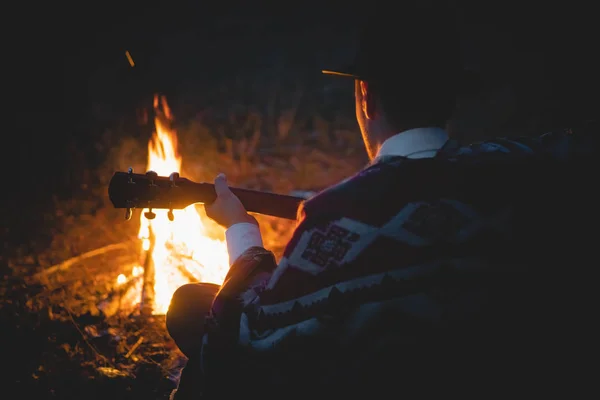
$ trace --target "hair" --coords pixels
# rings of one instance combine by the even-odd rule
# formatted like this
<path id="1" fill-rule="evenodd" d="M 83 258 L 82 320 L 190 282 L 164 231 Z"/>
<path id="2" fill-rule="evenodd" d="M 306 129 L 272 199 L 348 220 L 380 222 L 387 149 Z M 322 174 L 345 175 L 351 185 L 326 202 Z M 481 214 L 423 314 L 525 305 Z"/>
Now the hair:
<path id="1" fill-rule="evenodd" d="M 462 78 L 462 68 L 459 32 L 454 8 L 451 0 L 421 0 L 405 2 L 398 12 L 380 4 L 374 8 L 373 15 L 368 16 L 363 35 L 365 50 L 364 62 L 372 65 L 373 73 L 371 77 L 365 77 L 372 94 L 378 97 L 390 124 L 397 129 L 406 129 L 419 126 L 437 126 L 444 127 L 454 111 L 459 83 Z"/>
<path id="2" fill-rule="evenodd" d="M 456 90 L 453 84 L 445 82 L 431 82 L 427 84 L 417 85 L 410 87 L 405 84 L 383 79 L 369 82 L 369 90 L 380 100 L 382 108 L 391 127 L 398 131 L 418 127 L 429 126 L 444 127 L 454 112 L 456 101 Z"/>

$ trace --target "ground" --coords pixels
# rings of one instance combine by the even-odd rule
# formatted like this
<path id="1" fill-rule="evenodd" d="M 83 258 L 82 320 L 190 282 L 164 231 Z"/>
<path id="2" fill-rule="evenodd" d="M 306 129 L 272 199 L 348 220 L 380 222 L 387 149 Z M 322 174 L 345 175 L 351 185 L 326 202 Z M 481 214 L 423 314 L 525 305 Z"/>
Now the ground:
<path id="1" fill-rule="evenodd" d="M 129 164 L 144 170 L 144 143 L 126 138 L 114 146 L 103 164 L 94 171 L 88 171 L 92 184 L 62 200 L 57 199 L 52 212 L 44 216 L 48 221 L 29 237 L 30 241 L 47 234 L 52 238 L 43 246 L 26 245 L 2 258 L 4 278 L 0 288 L 0 313 L 2 341 L 10 350 L 5 358 L 9 373 L 3 377 L 20 391 L 20 395 L 38 399 L 112 398 L 121 399 L 166 399 L 177 384 L 180 371 L 186 360 L 167 333 L 164 315 L 144 316 L 139 310 L 120 303 L 116 278 L 129 265 L 139 260 L 138 215 L 127 223 L 123 218 L 123 210 L 114 210 L 107 199 L 106 184 L 111 171 L 124 170 Z M 183 175 L 197 181 L 206 181 L 221 171 L 227 172 L 232 185 L 285 193 L 295 190 L 316 190 L 331 184 L 356 171 L 364 160 L 361 154 L 344 158 L 329 157 L 316 146 L 294 145 L 294 152 L 284 145 L 277 150 L 261 147 L 262 154 L 247 159 L 236 157 L 226 150 L 220 152 L 206 140 L 200 163 L 196 155 L 182 150 L 184 160 Z M 279 257 L 294 225 L 294 221 L 258 216 L 265 243 Z M 198 132 L 181 133 L 181 141 L 197 140 Z M 216 238 L 223 239 L 223 231 L 217 231 Z M 95 250 L 90 257 L 84 256 Z"/>
<path id="2" fill-rule="evenodd" d="M 319 70 L 347 63 L 349 33 L 330 27 L 345 20 L 335 8 L 335 18 L 304 19 L 319 14 L 309 10 L 299 18 L 276 18 L 271 25 L 243 16 L 223 24 L 204 11 L 204 21 L 190 12 L 188 22 L 166 17 L 162 5 L 155 19 L 144 20 L 144 14 L 122 12 L 120 2 L 118 13 L 130 28 L 128 35 L 116 28 L 112 34 L 94 34 L 94 46 L 82 32 L 90 18 L 71 18 L 71 12 L 63 13 L 78 26 L 60 31 L 75 33 L 76 40 L 55 39 L 50 29 L 35 37 L 36 49 L 23 45 L 12 63 L 24 78 L 14 80 L 18 97 L 6 96 L 19 107 L 14 115 L 23 133 L 5 130 L 2 162 L 6 162 L 0 209 L 0 342 L 5 371 L 0 379 L 6 392 L 15 386 L 21 398 L 52 399 L 166 399 L 176 384 L 184 360 L 166 333 L 163 316 L 144 317 L 129 309 L 108 317 L 98 306 L 111 297 L 119 272 L 138 257 L 137 218 L 126 224 L 122 211 L 111 208 L 105 191 L 112 173 L 131 167 L 144 172 L 152 121 L 145 112 L 155 92 L 167 93 L 175 114 L 183 165 L 182 175 L 198 181 L 210 180 L 219 172 L 225 172 L 233 185 L 288 194 L 292 190 L 317 190 L 346 177 L 366 162 L 354 116 L 353 82 L 321 76 Z M 467 142 L 495 135 L 540 134 L 549 126 L 554 108 L 543 106 L 548 84 L 540 73 L 540 61 L 534 62 L 513 51 L 502 33 L 485 20 L 473 18 L 476 23 L 464 35 L 469 39 L 466 63 L 487 73 L 491 78 L 484 91 L 471 93 L 461 100 L 449 132 Z M 266 246 L 280 254 L 294 224 L 260 217 Z M 43 271 L 90 251 L 118 243 L 120 247 L 44 276 Z M 68 60 L 53 61 L 48 53 L 56 53 L 56 43 L 63 44 Z M 527 30 L 547 35 L 549 31 L 562 35 L 566 28 L 534 29 L 526 22 Z M 578 69 L 587 63 L 573 63 L 570 58 L 553 56 L 551 66 L 562 60 Z M 130 50 L 137 63 L 133 70 L 124 58 L 124 50 Z M 165 19 L 178 28 L 167 35 L 161 28 Z M 148 26 L 146 30 L 132 26 L 134 15 Z M 63 26 L 40 12 L 36 13 L 51 25 Z M 560 95 L 559 99 L 571 103 L 580 96 Z M 45 55 L 54 67 L 40 68 Z M 344 24 L 353 28 L 361 25 L 349 19 Z M 110 26 L 102 18 L 96 18 L 102 26 Z M 67 83 L 55 77 L 70 77 Z M 15 165 L 10 154 L 20 159 Z M 513 26 L 503 20 L 502 27 Z"/>
<path id="3" fill-rule="evenodd" d="M 152 97 L 156 91 L 167 94 L 173 113 L 183 162 L 181 176 L 197 181 L 210 181 L 220 172 L 225 172 L 231 185 L 288 194 L 294 190 L 315 191 L 338 181 L 358 170 L 367 161 L 353 116 L 351 81 L 324 85 L 321 77 L 288 68 L 293 61 L 281 59 L 281 43 L 290 43 L 284 36 L 260 42 L 250 37 L 231 39 L 231 45 L 183 33 L 169 35 L 152 54 L 153 62 L 143 60 L 141 48 L 131 44 L 138 68 L 131 71 L 122 54 L 101 48 L 91 56 L 67 64 L 73 78 L 67 104 L 69 111 L 62 114 L 52 113 L 52 102 L 21 121 L 36 135 L 32 137 L 12 137 L 11 147 L 21 160 L 15 166 L 23 178 L 30 177 L 33 184 L 22 184 L 13 196 L 2 196 L 0 211 L 0 275 L 0 341 L 7 372 L 1 378 L 22 397 L 57 399 L 166 399 L 177 383 L 179 372 L 185 360 L 166 332 L 164 316 L 144 317 L 136 310 L 122 308 L 115 314 L 107 315 L 102 306 L 107 302 L 114 304 L 117 276 L 139 258 L 139 214 L 126 223 L 123 210 L 113 210 L 106 193 L 112 173 L 133 167 L 136 172 L 146 171 L 147 145 L 153 130 Z M 259 216 L 266 246 L 280 256 L 295 223 Z M 52 268 L 76 257 L 113 244 L 120 247 L 70 264 L 67 268 Z M 176 59 L 201 46 L 221 62 L 207 64 L 202 51 L 182 63 Z M 297 56 L 302 38 L 294 37 L 296 45 L 285 54 Z M 255 57 L 265 60 L 273 68 L 255 63 Z M 203 68 L 216 70 L 207 75 L 196 72 Z M 224 239 L 223 231 L 212 229 L 218 239 Z M 337 107 L 337 99 L 344 97 L 344 107 Z M 238 61 L 241 50 L 251 54 Z M 303 68 L 318 71 L 318 67 L 303 64 Z M 94 70 L 92 77 L 85 75 L 86 69 Z"/>

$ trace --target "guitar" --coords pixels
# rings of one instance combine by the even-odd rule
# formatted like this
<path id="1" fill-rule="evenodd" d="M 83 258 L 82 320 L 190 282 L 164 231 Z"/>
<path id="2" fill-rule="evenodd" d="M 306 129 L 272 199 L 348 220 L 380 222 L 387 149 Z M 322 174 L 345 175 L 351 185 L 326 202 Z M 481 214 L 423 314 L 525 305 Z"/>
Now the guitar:
<path id="1" fill-rule="evenodd" d="M 200 203 L 210 204 L 216 199 L 216 195 L 213 184 L 207 183 L 199 183 L 180 177 L 178 172 L 173 173 L 168 177 L 159 175 L 153 171 L 149 171 L 145 174 L 135 174 L 130 167 L 128 172 L 116 172 L 111 179 L 108 190 L 109 197 L 114 207 L 126 209 L 125 219 L 130 220 L 134 208 L 144 208 L 149 210 L 144 214 L 147 219 L 154 219 L 156 214 L 151 211 L 155 209 L 169 209 L 168 217 L 172 222 L 174 218 L 172 210 L 183 209 L 191 204 Z M 246 189 L 236 188 L 230 188 L 249 212 L 273 216 L 292 220 L 296 219 L 298 207 L 306 198 Z"/>

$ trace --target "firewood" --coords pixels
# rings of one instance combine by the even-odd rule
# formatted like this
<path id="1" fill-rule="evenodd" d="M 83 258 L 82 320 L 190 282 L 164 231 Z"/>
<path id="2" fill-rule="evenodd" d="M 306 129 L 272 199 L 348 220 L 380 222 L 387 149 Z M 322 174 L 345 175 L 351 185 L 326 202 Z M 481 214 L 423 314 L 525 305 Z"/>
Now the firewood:
<path id="1" fill-rule="evenodd" d="M 140 336 L 138 340 L 136 342 L 127 353 L 125 356 L 125 358 L 129 358 L 141 344 L 143 342 L 144 338 L 144 336 Z"/>
<path id="2" fill-rule="evenodd" d="M 111 251 L 126 249 L 130 246 L 126 243 L 116 243 L 114 244 L 108 245 L 82 254 L 71 258 L 58 264 L 54 265 L 39 272 L 34 275 L 35 278 L 39 279 L 48 275 L 54 273 L 58 271 L 65 270 L 85 259 L 105 254 Z"/>
<path id="3" fill-rule="evenodd" d="M 122 300 L 131 289 L 139 282 L 143 279 L 143 275 L 139 275 L 130 279 L 116 288 L 105 298 L 98 304 L 98 308 L 108 317 L 112 316 L 121 310 L 122 304 Z"/>

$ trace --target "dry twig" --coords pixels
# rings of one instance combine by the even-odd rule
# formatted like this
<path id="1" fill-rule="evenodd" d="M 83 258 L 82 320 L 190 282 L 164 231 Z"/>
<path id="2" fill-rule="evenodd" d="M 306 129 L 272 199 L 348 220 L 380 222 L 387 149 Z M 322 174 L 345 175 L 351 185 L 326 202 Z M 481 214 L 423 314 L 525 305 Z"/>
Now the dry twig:
<path id="1" fill-rule="evenodd" d="M 115 243 L 82 254 L 71 258 L 59 264 L 57 264 L 35 274 L 34 277 L 38 279 L 58 271 L 64 270 L 69 268 L 73 265 L 85 259 L 93 257 L 107 253 L 111 251 L 119 250 L 128 248 L 129 245 L 126 243 Z"/>
<path id="2" fill-rule="evenodd" d="M 143 336 L 140 336 L 138 340 L 136 342 L 127 353 L 126 352 L 125 358 L 129 358 L 133 353 L 141 344 L 143 342 L 144 338 Z"/>
<path id="3" fill-rule="evenodd" d="M 70 310 L 66 307 L 64 308 L 69 316 L 70 321 L 79 333 L 86 344 L 95 354 L 96 356 L 110 366 L 110 367 L 115 368 L 115 367 L 110 360 L 99 352 L 88 340 L 86 336 L 74 319 L 72 314 Z M 63 294 L 64 297 L 64 291 Z"/>

